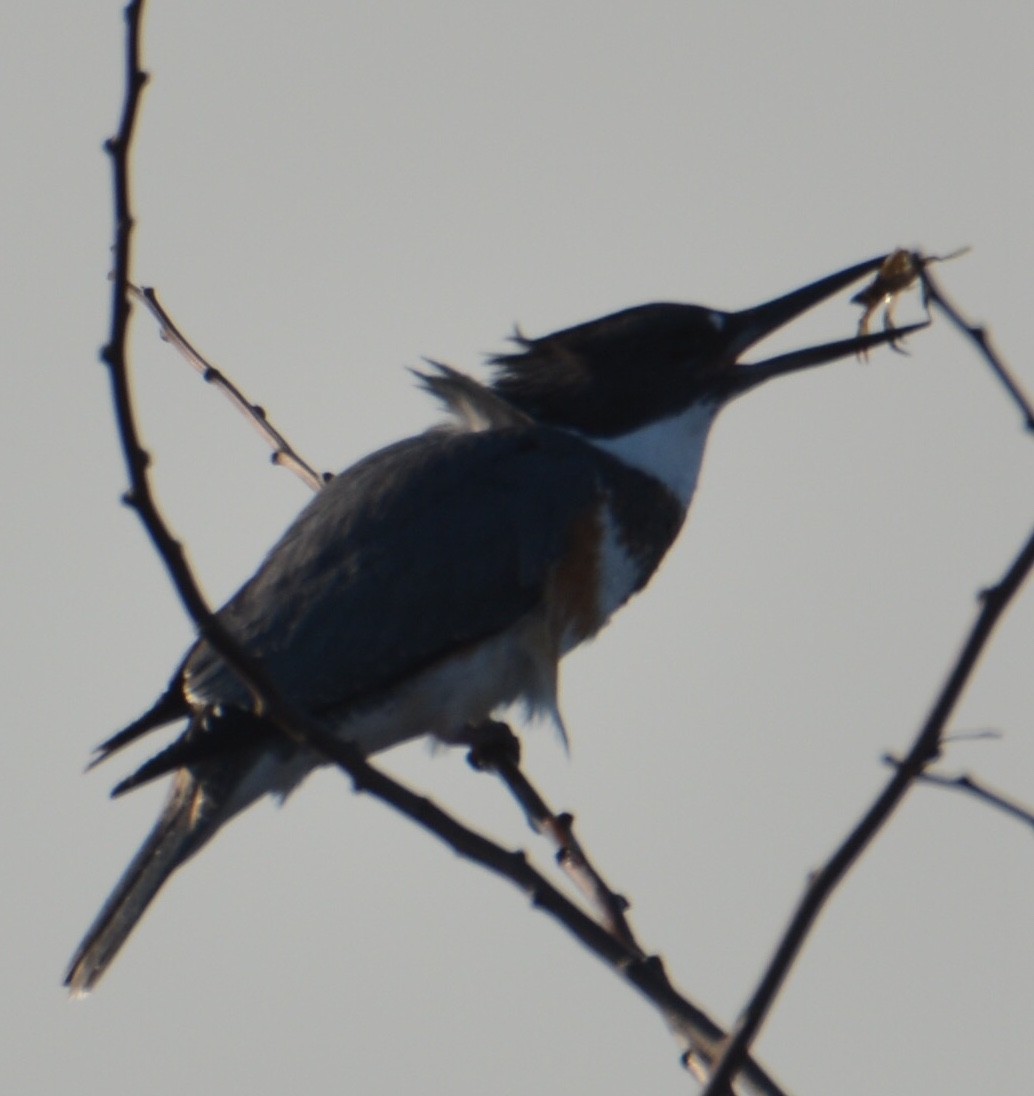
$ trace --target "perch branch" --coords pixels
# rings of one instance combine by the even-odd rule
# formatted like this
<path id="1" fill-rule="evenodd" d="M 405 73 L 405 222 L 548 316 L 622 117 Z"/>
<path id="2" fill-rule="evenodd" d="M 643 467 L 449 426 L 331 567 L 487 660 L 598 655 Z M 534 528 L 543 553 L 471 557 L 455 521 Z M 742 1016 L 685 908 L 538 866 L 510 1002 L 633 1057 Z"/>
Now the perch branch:
<path id="1" fill-rule="evenodd" d="M 488 740 L 477 744 L 468 757 L 472 766 L 481 771 L 493 771 L 503 782 L 524 811 L 531 827 L 535 832 L 548 838 L 555 846 L 557 862 L 591 904 L 597 909 L 603 926 L 632 953 L 644 959 L 646 954 L 634 937 L 625 915 L 629 902 L 609 887 L 591 862 L 574 833 L 574 818 L 570 813 L 554 813 L 525 775 L 519 764 L 519 741 L 507 725 L 496 721 L 487 721 L 476 730 Z"/>

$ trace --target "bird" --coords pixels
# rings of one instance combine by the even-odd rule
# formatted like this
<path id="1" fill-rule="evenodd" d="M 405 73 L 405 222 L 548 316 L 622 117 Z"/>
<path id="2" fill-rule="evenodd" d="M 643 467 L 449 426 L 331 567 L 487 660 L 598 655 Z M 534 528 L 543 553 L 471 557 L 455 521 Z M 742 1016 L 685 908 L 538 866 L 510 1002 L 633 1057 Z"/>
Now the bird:
<path id="1" fill-rule="evenodd" d="M 747 348 L 881 266 L 886 257 L 879 255 L 759 305 L 735 312 L 666 301 L 640 305 L 534 339 L 515 331 L 512 350 L 489 359 L 489 383 L 430 360 L 418 380 L 448 411 L 447 421 L 375 452 L 329 480 L 300 513 L 251 578 L 217 613 L 222 626 L 263 669 L 284 700 L 366 756 L 419 736 L 457 744 L 495 712 L 521 702 L 530 717 L 550 717 L 564 733 L 558 702 L 558 662 L 568 651 L 597 634 L 615 612 L 647 584 L 678 535 L 695 492 L 710 428 L 721 408 L 767 381 L 902 339 L 924 323 L 819 345 L 750 364 L 738 360 Z M 268 793 L 283 800 L 324 759 L 291 741 L 257 711 L 248 685 L 200 638 L 181 660 L 165 690 L 148 711 L 97 747 L 90 768 L 150 732 L 186 720 L 182 733 L 113 789 L 113 797 L 166 775 L 171 787 L 159 817 L 75 952 L 64 980 L 73 997 L 91 992 L 165 882 L 230 819 Z"/>

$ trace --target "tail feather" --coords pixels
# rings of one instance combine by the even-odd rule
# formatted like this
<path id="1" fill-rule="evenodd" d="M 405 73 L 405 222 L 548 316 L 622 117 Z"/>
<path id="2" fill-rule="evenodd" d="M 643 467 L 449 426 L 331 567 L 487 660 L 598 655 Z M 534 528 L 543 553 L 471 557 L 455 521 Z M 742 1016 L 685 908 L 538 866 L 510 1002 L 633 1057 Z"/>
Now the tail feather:
<path id="1" fill-rule="evenodd" d="M 86 770 L 92 769 L 129 743 L 156 728 L 181 719 L 189 715 L 191 710 L 184 694 L 182 679 L 182 670 L 179 670 L 164 694 L 142 715 L 120 731 L 95 748 L 94 755 Z"/>
<path id="2" fill-rule="evenodd" d="M 278 740 L 267 725 L 250 713 L 233 710 L 197 714 L 183 735 L 116 788 L 114 795 L 162 774 L 173 772 L 170 794 L 154 827 L 124 873 L 76 951 L 64 980 L 73 997 L 90 992 L 115 958 L 135 926 L 172 873 L 206 843 L 222 825 L 260 797 L 271 792 L 284 796 L 313 766 L 316 760 Z M 166 714 L 161 701 L 138 724 L 155 714 Z"/>
<path id="3" fill-rule="evenodd" d="M 203 713 L 194 717 L 183 734 L 115 786 L 111 794 L 115 798 L 141 785 L 185 767 L 198 772 L 203 765 L 209 778 L 205 786 L 215 792 L 213 762 L 233 756 L 242 757 L 265 746 L 283 756 L 291 752 L 273 726 L 250 712 L 229 709 L 219 713 Z M 236 773 L 236 766 L 219 769 L 224 773 Z"/>
<path id="4" fill-rule="evenodd" d="M 106 902 L 75 953 L 64 981 L 73 996 L 84 995 L 90 991 L 108 968 L 134 927 L 173 871 L 200 847 L 218 824 L 214 818 L 206 818 L 204 790 L 200 782 L 187 770 L 180 770 L 173 783 L 172 791 L 159 819 Z"/>

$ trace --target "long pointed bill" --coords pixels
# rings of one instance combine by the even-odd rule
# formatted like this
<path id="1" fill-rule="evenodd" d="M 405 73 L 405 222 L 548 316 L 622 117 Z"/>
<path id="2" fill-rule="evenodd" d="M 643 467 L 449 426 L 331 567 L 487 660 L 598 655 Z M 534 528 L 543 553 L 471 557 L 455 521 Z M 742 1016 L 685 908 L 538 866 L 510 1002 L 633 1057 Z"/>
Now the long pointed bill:
<path id="1" fill-rule="evenodd" d="M 870 334 L 836 341 L 780 355 L 755 364 L 743 364 L 743 391 L 747 391 L 766 380 L 803 369 L 852 356 L 864 356 L 869 349 L 887 343 L 895 344 L 909 335 L 930 326 L 930 320 Z"/>
<path id="2" fill-rule="evenodd" d="M 797 290 L 756 307 L 732 314 L 729 318 L 735 357 L 773 332 L 866 275 L 878 270 L 888 256 L 879 256 L 827 276 Z M 836 341 L 788 353 L 754 364 L 738 365 L 732 378 L 735 394 L 741 394 L 770 378 L 855 355 L 863 355 L 870 349 L 885 343 L 893 343 L 929 325 L 927 321 L 908 326 Z"/>

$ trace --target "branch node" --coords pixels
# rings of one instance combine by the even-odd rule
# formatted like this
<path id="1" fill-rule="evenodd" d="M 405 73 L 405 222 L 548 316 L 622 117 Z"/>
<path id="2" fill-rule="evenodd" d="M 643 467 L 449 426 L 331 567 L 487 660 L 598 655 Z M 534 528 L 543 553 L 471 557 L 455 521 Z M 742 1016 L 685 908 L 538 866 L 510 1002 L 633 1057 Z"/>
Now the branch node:
<path id="1" fill-rule="evenodd" d="M 656 954 L 649 955 L 629 955 L 625 963 L 626 970 L 637 969 L 649 978 L 668 983 L 668 978 L 662 958 Z"/>

